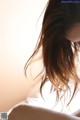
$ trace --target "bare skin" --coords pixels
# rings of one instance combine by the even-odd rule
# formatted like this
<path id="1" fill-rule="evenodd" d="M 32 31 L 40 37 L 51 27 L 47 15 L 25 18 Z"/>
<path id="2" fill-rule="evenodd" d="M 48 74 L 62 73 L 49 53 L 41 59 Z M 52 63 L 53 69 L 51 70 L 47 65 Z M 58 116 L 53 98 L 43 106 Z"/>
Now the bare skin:
<path id="1" fill-rule="evenodd" d="M 78 117 L 77 117 L 70 115 L 64 114 L 57 112 L 42 108 L 38 107 L 36 107 L 25 105 L 21 105 L 13 109 L 11 113 L 10 112 L 8 120 L 80 120 L 80 118 Z"/>
<path id="2" fill-rule="evenodd" d="M 80 117 L 80 110 L 77 111 L 72 114 L 73 115 L 79 117 Z"/>
<path id="3" fill-rule="evenodd" d="M 77 42 L 80 41 L 80 24 L 78 23 L 77 23 L 72 26 L 70 28 L 66 33 L 66 35 L 65 35 L 67 39 L 68 39 L 73 42 Z"/>

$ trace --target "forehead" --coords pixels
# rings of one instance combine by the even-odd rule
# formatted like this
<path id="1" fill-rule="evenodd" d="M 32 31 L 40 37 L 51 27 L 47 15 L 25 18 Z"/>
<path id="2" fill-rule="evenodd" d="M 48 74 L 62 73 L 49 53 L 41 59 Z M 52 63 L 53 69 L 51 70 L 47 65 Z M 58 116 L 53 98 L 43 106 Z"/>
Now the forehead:
<path id="1" fill-rule="evenodd" d="M 75 42 L 80 41 L 80 24 L 77 23 L 77 24 L 72 25 L 66 32 L 65 37 L 69 40 L 73 42 Z"/>

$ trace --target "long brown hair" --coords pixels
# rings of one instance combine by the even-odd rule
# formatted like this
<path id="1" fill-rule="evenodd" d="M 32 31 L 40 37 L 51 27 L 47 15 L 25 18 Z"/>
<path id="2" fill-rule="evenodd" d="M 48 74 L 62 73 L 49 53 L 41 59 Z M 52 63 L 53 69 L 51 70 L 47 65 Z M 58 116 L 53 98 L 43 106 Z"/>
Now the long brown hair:
<path id="1" fill-rule="evenodd" d="M 30 65 L 34 62 L 36 61 L 36 62 L 40 59 L 42 59 L 43 65 L 43 69 L 36 75 L 34 79 L 36 79 L 36 78 L 41 80 L 41 85 L 40 90 L 42 93 L 42 88 L 43 86 L 48 80 L 51 81 L 53 89 L 56 91 L 58 100 L 59 100 L 65 95 L 66 91 L 70 90 L 71 89 L 69 85 L 70 82 L 72 82 L 74 89 L 71 95 L 71 97 L 67 105 L 69 104 L 75 94 L 77 90 L 79 81 L 79 76 L 78 78 L 75 62 L 75 58 L 77 57 L 77 53 L 79 49 L 80 45 L 80 42 L 72 42 L 65 37 L 65 33 L 71 26 L 72 25 L 76 23 L 80 23 L 80 4 L 76 3 L 61 3 L 61 0 L 49 0 L 47 4 L 47 5 L 43 20 L 42 27 L 38 42 L 34 51 L 32 55 L 27 62 L 24 68 L 26 76 L 27 74 L 27 70 L 29 66 Z M 38 54 L 41 51 L 40 57 L 37 59 L 35 59 Z M 62 94 L 63 91 L 63 96 Z M 37 71 L 37 68 L 36 69 Z"/>

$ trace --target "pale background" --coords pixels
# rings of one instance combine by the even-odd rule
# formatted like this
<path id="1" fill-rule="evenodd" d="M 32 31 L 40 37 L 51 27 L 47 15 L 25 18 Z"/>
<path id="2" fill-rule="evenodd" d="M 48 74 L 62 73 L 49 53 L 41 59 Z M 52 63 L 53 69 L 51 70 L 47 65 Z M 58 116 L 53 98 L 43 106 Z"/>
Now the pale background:
<path id="1" fill-rule="evenodd" d="M 41 14 L 44 8 L 47 1 L 48 0 L 0 0 L 0 112 L 7 111 L 9 111 L 12 107 L 21 102 L 26 100 L 29 88 L 31 87 L 33 83 L 31 80 L 27 80 L 24 75 L 23 70 L 24 70 L 24 66 L 28 58 L 31 54 L 33 50 L 39 34 L 41 26 L 42 16 L 39 20 L 37 24 L 37 21 Z M 79 94 L 76 98 L 75 102 L 72 103 L 71 110 L 73 111 L 77 110 L 80 106 L 79 104 L 80 99 L 80 95 Z M 35 104 L 34 102 L 33 104 Z M 39 104 L 40 106 L 40 103 Z M 43 107 L 43 104 L 42 105 Z"/>
<path id="2" fill-rule="evenodd" d="M 24 66 L 28 58 L 32 52 L 34 47 L 37 40 L 38 35 L 39 31 L 39 24 L 37 28 L 37 21 L 39 17 L 42 12 L 47 0 L 42 0 L 44 1 L 38 0 L 0 0 L 0 111 L 6 111 L 10 109 L 16 104 L 21 101 L 25 100 L 25 99 L 27 95 L 27 91 L 31 83 L 31 81 L 27 81 L 25 77 L 23 72 Z"/>

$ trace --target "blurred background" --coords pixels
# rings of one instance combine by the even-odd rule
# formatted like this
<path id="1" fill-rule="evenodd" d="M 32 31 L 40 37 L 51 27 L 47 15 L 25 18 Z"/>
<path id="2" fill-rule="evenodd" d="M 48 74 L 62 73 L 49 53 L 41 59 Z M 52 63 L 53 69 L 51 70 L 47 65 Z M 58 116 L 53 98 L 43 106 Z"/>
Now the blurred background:
<path id="1" fill-rule="evenodd" d="M 32 53 L 36 43 L 40 29 L 41 20 L 38 20 L 42 12 L 47 1 L 48 0 L 42 0 L 44 1 L 38 0 L 0 0 L 0 111 L 6 111 L 10 109 L 13 106 L 24 99 L 27 93 L 27 90 L 31 84 L 31 82 L 26 80 L 26 79 L 23 72 L 24 68 L 24 66 L 28 58 L 31 54 Z M 38 21 L 38 24 L 37 22 Z"/>
<path id="2" fill-rule="evenodd" d="M 0 112 L 9 111 L 12 107 L 21 102 L 25 100 L 29 89 L 33 83 L 32 82 L 31 80 L 27 81 L 24 75 L 24 66 L 27 60 L 33 51 L 40 32 L 42 19 L 43 18 L 43 14 L 42 12 L 47 2 L 47 0 L 5 0 L 0 0 Z M 80 98 L 79 94 L 77 98 L 76 96 L 76 104 L 74 107 L 74 102 L 72 103 L 71 110 L 74 111 L 78 109 L 80 105 L 79 104 Z M 45 104 L 46 107 L 49 104 Z"/>

